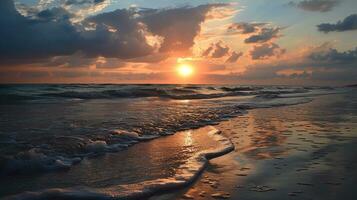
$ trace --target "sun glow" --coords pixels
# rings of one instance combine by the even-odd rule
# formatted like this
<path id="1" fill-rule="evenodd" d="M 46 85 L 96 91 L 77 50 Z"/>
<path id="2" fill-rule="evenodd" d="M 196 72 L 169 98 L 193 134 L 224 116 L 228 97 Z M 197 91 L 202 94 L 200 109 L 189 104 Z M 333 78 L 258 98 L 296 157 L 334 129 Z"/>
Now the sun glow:
<path id="1" fill-rule="evenodd" d="M 192 66 L 191 66 L 187 64 L 183 64 L 179 66 L 178 65 L 177 71 L 180 76 L 184 77 L 188 77 L 192 75 L 194 71 Z"/>

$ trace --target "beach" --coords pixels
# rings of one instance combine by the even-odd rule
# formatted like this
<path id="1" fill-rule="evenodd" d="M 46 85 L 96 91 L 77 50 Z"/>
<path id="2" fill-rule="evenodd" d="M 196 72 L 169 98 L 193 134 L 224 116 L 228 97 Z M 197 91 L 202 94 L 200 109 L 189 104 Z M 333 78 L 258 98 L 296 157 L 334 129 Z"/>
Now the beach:
<path id="1" fill-rule="evenodd" d="M 333 199 L 341 197 L 351 200 L 357 196 L 353 189 L 356 175 L 354 149 L 356 145 L 357 115 L 357 98 L 353 88 L 332 89 L 276 89 L 270 92 L 265 88 L 246 95 L 220 93 L 220 97 L 199 99 L 175 100 L 145 98 L 104 100 L 100 99 L 76 100 L 71 99 L 64 103 L 37 104 L 42 99 L 12 107 L 6 104 L 5 108 L 15 110 L 30 104 L 32 108 L 41 105 L 47 109 L 57 107 L 76 108 L 75 112 L 70 110 L 68 114 L 73 119 L 73 113 L 87 121 L 71 121 L 69 132 L 51 130 L 53 135 L 43 135 L 39 127 L 36 132 L 24 136 L 39 137 L 30 145 L 19 141 L 18 137 L 3 136 L 3 150 L 15 152 L 19 148 L 29 148 L 2 162 L 3 167 L 0 194 L 6 199 L 147 199 L 155 200 L 176 199 Z M 129 131 L 138 119 L 148 119 L 142 122 L 141 133 Z M 147 115 L 158 110 L 162 113 L 161 118 L 148 118 Z M 146 134 L 144 127 L 169 134 Z M 118 129 L 111 130 L 102 128 L 108 124 Z M 88 130 L 96 130 L 96 134 L 88 134 Z M 127 112 L 112 112 L 126 108 Z M 168 110 L 160 110 L 164 104 Z M 128 127 L 126 131 L 117 126 Z M 128 120 L 123 124 L 123 115 Z M 16 128 L 22 130 L 20 122 Z M 24 114 L 34 114 L 32 110 Z M 185 129 L 174 132 L 168 130 Z M 48 121 L 41 121 L 41 126 Z M 37 114 L 42 118 L 41 112 Z M 151 107 L 146 106 L 151 102 Z"/>
<path id="2" fill-rule="evenodd" d="M 235 151 L 219 158 L 211 160 L 206 170 L 197 181 L 191 187 L 172 194 L 157 196 L 151 199 L 294 199 L 355 199 L 357 195 L 355 188 L 357 173 L 356 167 L 357 159 L 355 152 L 357 141 L 356 99 L 352 93 L 342 95 L 329 95 L 321 97 L 309 103 L 285 107 L 257 109 L 249 111 L 248 114 L 223 122 L 216 126 L 224 134 L 232 140 L 235 145 Z"/>
<path id="3" fill-rule="evenodd" d="M 145 0 L 0 0 L 0 200 L 223 200 L 357 200 L 357 87 L 357 0 Z"/>

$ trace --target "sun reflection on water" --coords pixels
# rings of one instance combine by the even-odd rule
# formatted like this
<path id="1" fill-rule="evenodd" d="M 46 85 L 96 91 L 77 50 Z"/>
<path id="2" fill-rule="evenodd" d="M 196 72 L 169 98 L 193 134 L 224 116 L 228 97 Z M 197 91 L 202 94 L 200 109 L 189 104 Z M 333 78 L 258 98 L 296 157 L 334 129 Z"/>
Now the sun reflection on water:
<path id="1" fill-rule="evenodd" d="M 186 131 L 184 139 L 184 145 L 188 147 L 192 146 L 193 142 L 192 135 L 192 131 L 190 130 L 191 131 Z"/>
<path id="2" fill-rule="evenodd" d="M 190 100 L 186 99 L 184 100 L 179 100 L 180 104 L 181 103 L 187 104 L 190 103 Z"/>

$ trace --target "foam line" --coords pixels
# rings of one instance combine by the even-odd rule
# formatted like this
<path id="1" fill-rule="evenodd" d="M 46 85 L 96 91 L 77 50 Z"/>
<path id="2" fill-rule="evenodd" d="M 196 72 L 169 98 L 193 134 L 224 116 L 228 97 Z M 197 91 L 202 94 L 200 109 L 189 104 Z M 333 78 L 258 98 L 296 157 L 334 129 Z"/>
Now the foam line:
<path id="1" fill-rule="evenodd" d="M 211 130 L 207 134 L 215 140 L 222 144 L 216 149 L 199 152 L 192 157 L 188 159 L 186 163 L 179 166 L 174 176 L 169 178 L 164 178 L 146 181 L 138 183 L 125 185 L 119 185 L 103 188 L 76 187 L 72 188 L 56 188 L 48 189 L 36 192 L 26 192 L 16 195 L 5 197 L 4 200 L 34 200 L 57 199 L 77 199 L 95 200 L 132 199 L 140 199 L 151 196 L 155 194 L 184 187 L 195 181 L 203 171 L 207 165 L 209 160 L 226 154 L 234 150 L 234 146 L 230 139 L 227 138 L 220 134 L 220 131 L 210 125 Z"/>

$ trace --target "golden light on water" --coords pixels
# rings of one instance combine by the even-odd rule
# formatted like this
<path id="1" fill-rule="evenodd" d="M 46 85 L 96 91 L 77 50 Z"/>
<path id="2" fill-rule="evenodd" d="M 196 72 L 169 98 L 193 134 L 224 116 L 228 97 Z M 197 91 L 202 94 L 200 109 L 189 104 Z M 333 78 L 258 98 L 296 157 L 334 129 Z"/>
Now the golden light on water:
<path id="1" fill-rule="evenodd" d="M 192 131 L 186 131 L 185 134 L 186 134 L 184 139 L 185 141 L 184 140 L 184 145 L 187 147 L 192 146 L 193 142 L 192 135 Z"/>
<path id="2" fill-rule="evenodd" d="M 185 78 L 191 76 L 193 74 L 194 70 L 192 66 L 187 64 L 183 64 L 178 66 L 177 71 L 180 76 Z"/>

